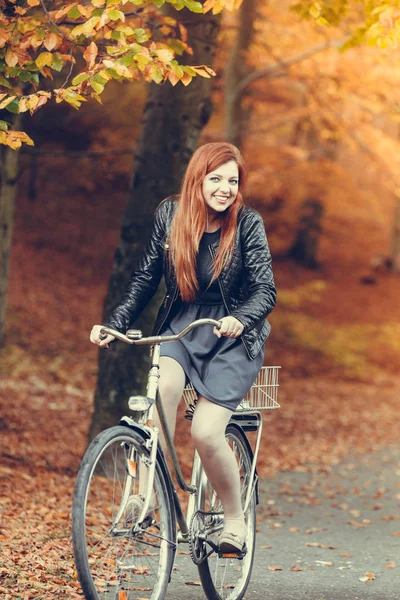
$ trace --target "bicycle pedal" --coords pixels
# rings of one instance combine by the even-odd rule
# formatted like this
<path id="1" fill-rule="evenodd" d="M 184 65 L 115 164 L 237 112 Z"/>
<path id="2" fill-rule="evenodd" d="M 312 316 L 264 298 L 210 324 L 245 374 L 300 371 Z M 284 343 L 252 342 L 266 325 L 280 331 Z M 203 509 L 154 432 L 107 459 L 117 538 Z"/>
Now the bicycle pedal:
<path id="1" fill-rule="evenodd" d="M 244 558 L 247 553 L 247 548 L 245 544 L 242 549 L 243 550 L 235 550 L 223 551 L 219 550 L 218 553 L 219 558 L 233 558 L 241 560 Z"/>

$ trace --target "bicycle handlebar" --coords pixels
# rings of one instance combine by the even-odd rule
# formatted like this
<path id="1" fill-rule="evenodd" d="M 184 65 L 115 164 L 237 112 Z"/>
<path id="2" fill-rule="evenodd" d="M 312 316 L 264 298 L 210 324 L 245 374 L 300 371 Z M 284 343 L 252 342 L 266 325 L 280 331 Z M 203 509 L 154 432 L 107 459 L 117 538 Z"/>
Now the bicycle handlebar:
<path id="1" fill-rule="evenodd" d="M 142 332 L 139 330 L 128 330 L 126 335 L 105 326 L 101 328 L 100 334 L 105 336 L 110 335 L 114 336 L 117 339 L 126 343 L 136 345 L 147 345 L 171 341 L 177 341 L 186 335 L 195 328 L 201 325 L 207 324 L 212 325 L 218 329 L 221 327 L 220 322 L 213 319 L 203 318 L 192 322 L 180 332 L 178 334 L 166 336 L 158 335 L 156 336 L 142 337 Z"/>

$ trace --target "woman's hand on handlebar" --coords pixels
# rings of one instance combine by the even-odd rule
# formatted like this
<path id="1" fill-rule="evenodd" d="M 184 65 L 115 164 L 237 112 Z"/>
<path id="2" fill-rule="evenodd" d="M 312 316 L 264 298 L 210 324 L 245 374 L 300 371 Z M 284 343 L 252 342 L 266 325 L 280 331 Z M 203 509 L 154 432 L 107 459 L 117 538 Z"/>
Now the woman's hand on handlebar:
<path id="1" fill-rule="evenodd" d="M 101 332 L 102 326 L 100 325 L 94 325 L 90 334 L 90 341 L 95 344 L 102 348 L 109 348 L 109 344 L 116 339 L 115 338 L 115 337 L 111 335 L 107 335 L 104 339 L 100 332 Z"/>
<path id="2" fill-rule="evenodd" d="M 213 333 L 219 337 L 226 336 L 226 337 L 235 338 L 239 337 L 243 333 L 244 326 L 239 320 L 234 317 L 230 316 L 226 316 L 219 320 L 220 325 L 220 329 L 214 328 Z"/>

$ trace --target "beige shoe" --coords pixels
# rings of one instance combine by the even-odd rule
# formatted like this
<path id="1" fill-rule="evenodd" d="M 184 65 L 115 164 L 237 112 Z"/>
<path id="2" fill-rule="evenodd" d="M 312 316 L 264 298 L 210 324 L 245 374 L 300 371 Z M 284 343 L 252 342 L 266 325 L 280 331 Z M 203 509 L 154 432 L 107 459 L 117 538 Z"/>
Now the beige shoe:
<path id="1" fill-rule="evenodd" d="M 233 533 L 227 532 L 223 532 L 220 539 L 219 546 L 220 552 L 228 554 L 233 553 L 242 552 L 244 547 L 245 541 L 245 535 L 241 536 Z"/>

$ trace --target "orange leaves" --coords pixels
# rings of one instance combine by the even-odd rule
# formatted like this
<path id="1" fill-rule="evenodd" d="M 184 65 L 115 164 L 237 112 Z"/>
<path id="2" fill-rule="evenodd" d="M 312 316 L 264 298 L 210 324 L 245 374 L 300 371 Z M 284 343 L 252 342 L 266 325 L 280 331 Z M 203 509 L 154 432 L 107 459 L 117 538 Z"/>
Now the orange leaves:
<path id="1" fill-rule="evenodd" d="M 124 80 L 141 79 L 162 83 L 169 81 L 173 86 L 180 82 L 187 87 L 195 76 L 210 78 L 216 74 L 207 66 L 182 67 L 174 56 L 193 53 L 187 42 L 187 29 L 175 18 L 159 14 L 154 6 L 144 0 L 143 12 L 140 16 L 120 10 L 129 0 L 93 0 L 89 3 L 69 2 L 59 4 L 56 10 L 50 11 L 51 22 L 41 11 L 30 11 L 40 5 L 40 0 L 27 0 L 23 7 L 14 2 L 13 17 L 2 16 L 2 27 L 0 31 L 0 48 L 6 48 L 4 59 L 6 67 L 0 76 L 0 85 L 11 92 L 1 100 L 9 112 L 34 112 L 48 100 L 47 96 L 31 94 L 20 99 L 21 83 L 40 88 L 40 80 L 44 78 L 53 79 L 53 70 L 62 71 L 66 61 L 76 65 L 75 52 L 82 52 L 85 63 L 84 69 L 70 74 L 73 84 L 68 88 L 52 91 L 57 103 L 63 101 L 78 109 L 88 95 L 100 102 L 105 86 L 110 79 Z M 184 5 L 191 11 L 201 13 L 204 8 L 199 0 L 183 0 Z M 107 44 L 104 52 L 99 56 L 99 39 Z M 0 143 L 6 143 L 10 134 L 3 131 Z M 153 31 L 157 31 L 157 43 L 153 39 Z M 147 24 L 146 13 L 151 17 Z M 229 0 L 228 5 L 237 0 Z M 134 4 L 142 4 L 140 0 Z"/>
<path id="2" fill-rule="evenodd" d="M 26 144 L 31 146 L 35 145 L 33 141 L 26 133 L 17 131 L 4 131 L 0 130 L 0 144 L 6 145 L 15 150 L 19 149 L 23 145 L 21 144 Z"/>
<path id="3" fill-rule="evenodd" d="M 7 66 L 12 67 L 16 66 L 18 63 L 18 55 L 16 51 L 11 47 L 8 47 L 5 57 L 5 61 L 7 65 Z"/>
<path id="4" fill-rule="evenodd" d="M 375 574 L 371 572 L 367 572 L 363 576 L 359 578 L 359 581 L 364 582 L 369 582 L 375 580 Z"/>
<path id="5" fill-rule="evenodd" d="M 60 46 L 62 41 L 62 37 L 58 34 L 52 31 L 47 31 L 43 43 L 44 47 L 49 51 L 56 49 Z"/>
<path id="6" fill-rule="evenodd" d="M 7 30 L 0 29 L 0 48 L 3 48 L 10 39 L 11 35 L 10 32 L 6 31 Z"/>
<path id="7" fill-rule="evenodd" d="M 32 114 L 47 102 L 51 97 L 51 92 L 40 91 L 39 92 L 27 96 L 23 96 L 19 101 L 18 108 L 19 112 L 22 113 L 28 111 Z"/>
<path id="8" fill-rule="evenodd" d="M 83 56 L 89 70 L 93 68 L 98 54 L 98 49 L 97 45 L 93 42 L 91 42 L 89 46 L 88 46 L 83 54 Z"/>

